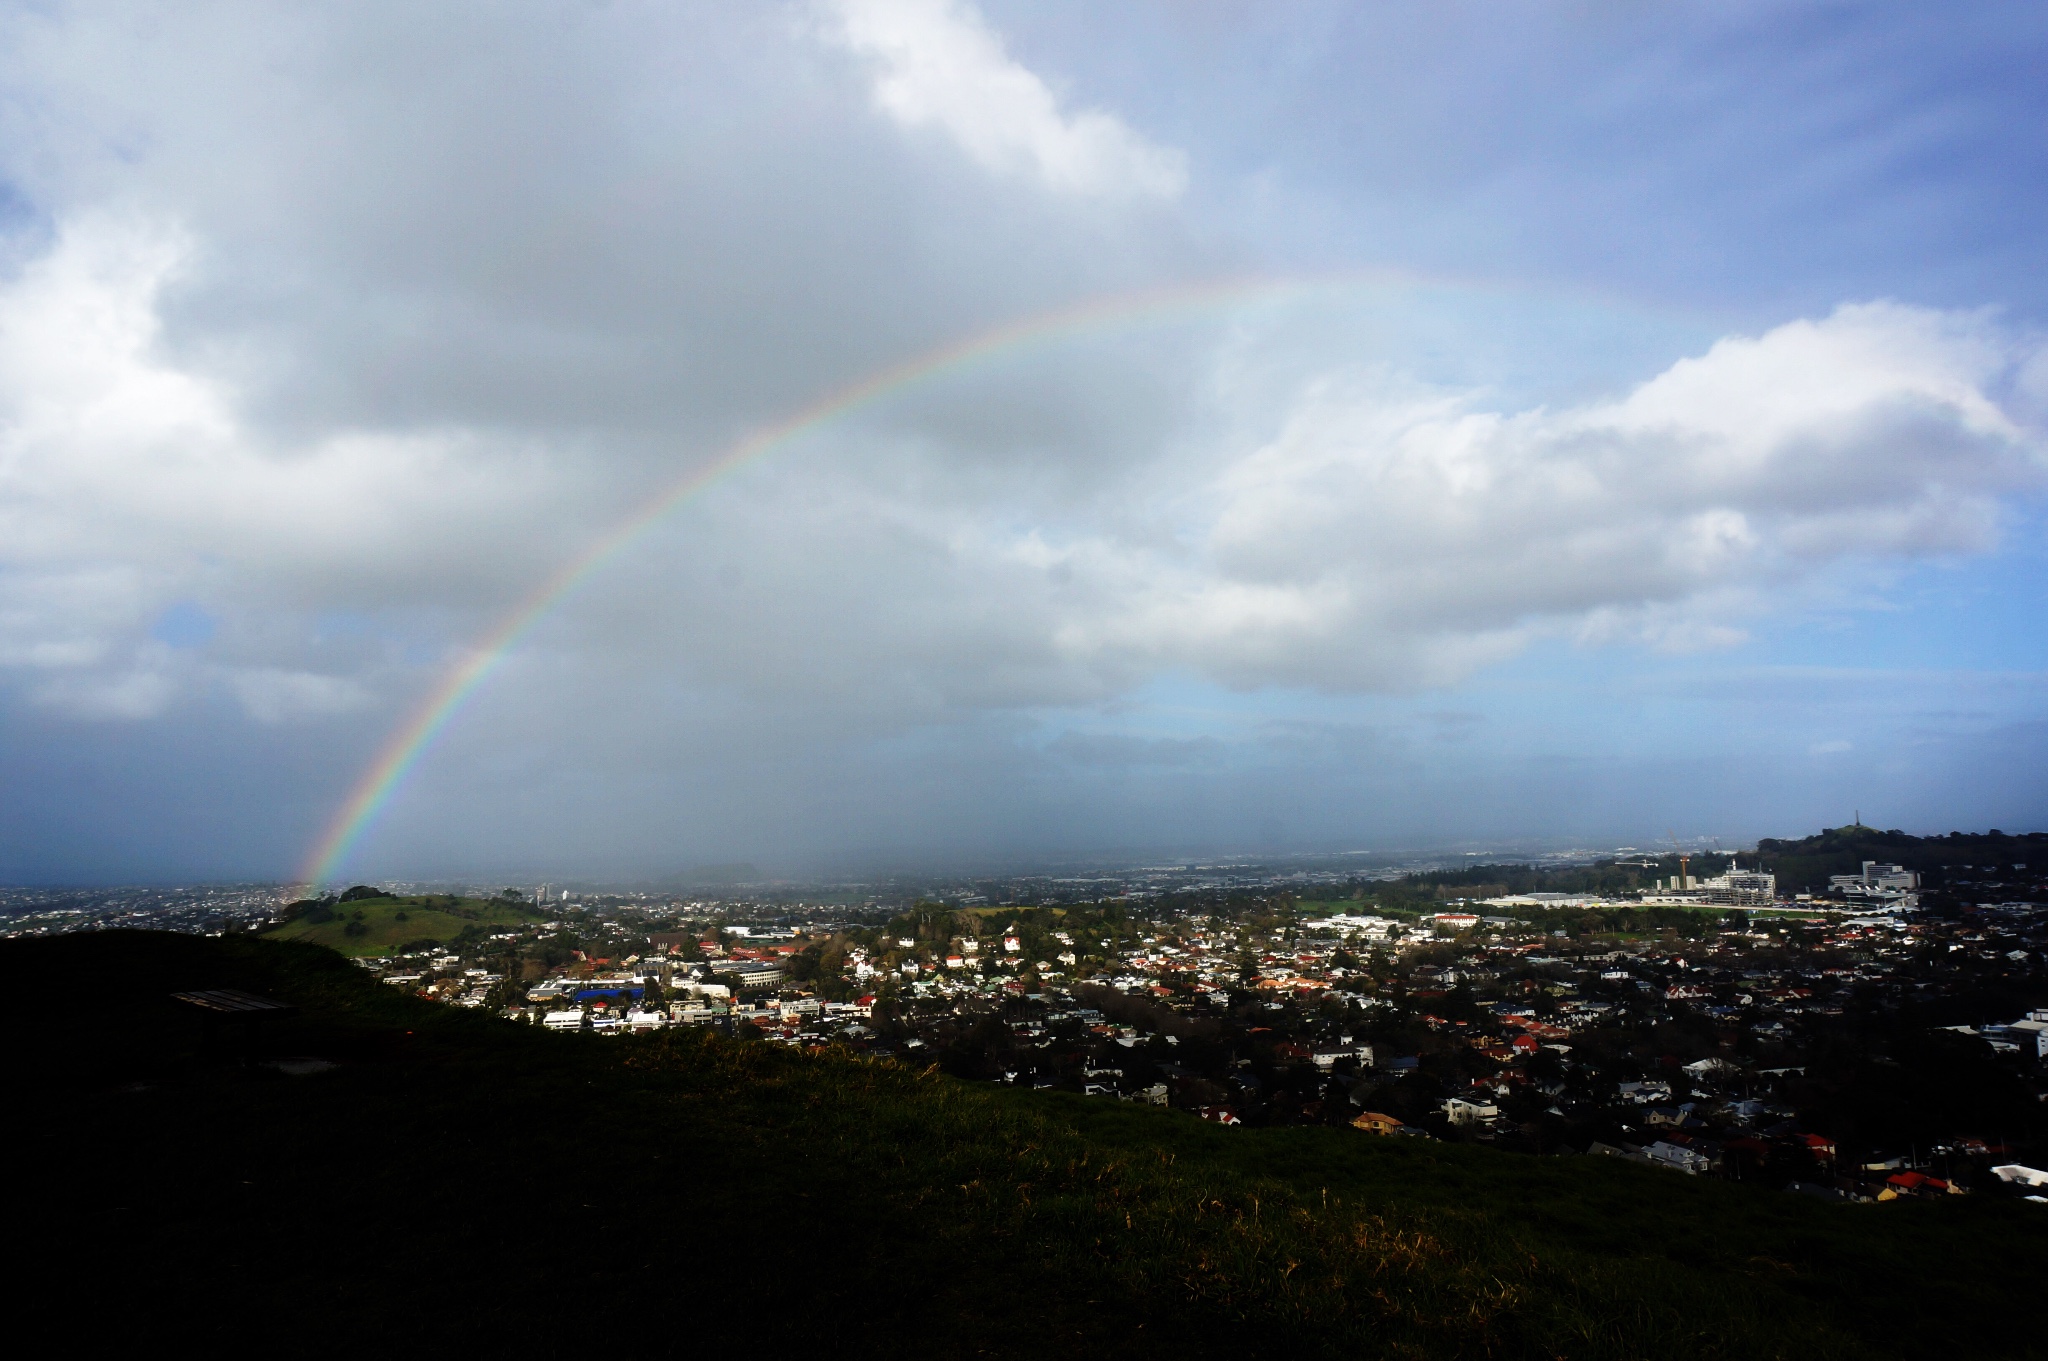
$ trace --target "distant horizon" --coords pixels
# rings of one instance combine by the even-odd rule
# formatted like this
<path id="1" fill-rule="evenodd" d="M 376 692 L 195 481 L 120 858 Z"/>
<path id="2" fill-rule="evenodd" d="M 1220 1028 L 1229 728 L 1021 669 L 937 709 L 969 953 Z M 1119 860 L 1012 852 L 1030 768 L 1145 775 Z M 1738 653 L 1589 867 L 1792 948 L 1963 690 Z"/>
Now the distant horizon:
<path id="1" fill-rule="evenodd" d="M 1002 860 L 995 857 L 906 865 L 899 858 L 877 858 L 864 866 L 852 860 L 801 867 L 751 864 L 694 865 L 666 873 L 603 875 L 521 869 L 427 874 L 366 875 L 330 886 L 333 892 L 356 884 L 409 886 L 421 892 L 454 887 L 531 889 L 541 884 L 588 891 L 670 891 L 823 886 L 835 883 L 877 884 L 926 876 L 960 882 L 1003 878 L 1046 879 L 1126 876 L 1146 872 L 1185 873 L 1191 870 L 1342 868 L 1345 861 L 1384 860 L 1383 871 L 1469 860 L 1475 863 L 1525 864 L 1547 859 L 1595 859 L 1627 853 L 1662 858 L 1676 853 L 1668 842 L 1618 843 L 1604 846 L 1532 839 L 1521 841 L 1458 842 L 1365 849 L 1267 849 L 1181 855 L 1104 851 L 1093 855 Z M 1967 836 L 2001 834 L 2017 838 L 2048 833 L 2043 828 L 1954 828 L 1936 832 L 1843 823 L 1796 833 L 1781 832 L 1740 842 L 1706 835 L 1680 839 L 1683 854 L 1755 855 L 1760 839 L 1793 841 L 1857 827 L 1882 834 L 1898 832 L 1924 840 L 1944 837 L 1958 831 Z M 255 887 L 292 889 L 304 886 L 290 877 L 252 878 L 18 882 L 0 883 L 0 891 L 101 891 Z M 755 870 L 755 878 L 714 877 L 743 867 Z"/>

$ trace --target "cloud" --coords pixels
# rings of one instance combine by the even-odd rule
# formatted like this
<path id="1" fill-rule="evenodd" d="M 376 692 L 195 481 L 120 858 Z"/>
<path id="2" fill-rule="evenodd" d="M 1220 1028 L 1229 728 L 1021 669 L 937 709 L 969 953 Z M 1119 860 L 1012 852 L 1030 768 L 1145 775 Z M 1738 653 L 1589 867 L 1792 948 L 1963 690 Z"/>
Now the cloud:
<path id="1" fill-rule="evenodd" d="M 1271 243 L 1222 239 L 1207 170 L 1196 194 L 1162 102 L 1107 109 L 1034 69 L 968 4 L 857 1 L 788 12 L 727 5 L 256 6 L 195 0 L 170 20 L 122 6 L 21 6 L 0 16 L 0 176 L 26 208 L 0 210 L 0 739 L 121 773 L 140 808 L 203 769 L 261 771 L 241 806 L 309 838 L 389 729 L 541 582 L 733 441 L 915 355 L 1078 300 L 1237 273 Z M 1305 770 L 1333 782 L 1384 754 L 1362 737 L 1320 766 L 1334 731 L 1407 733 L 1448 769 L 1511 738 L 1524 719 L 1462 693 L 1395 722 L 1378 696 L 1450 688 L 1549 639 L 1591 656 L 1726 648 L 1815 599 L 1869 599 L 1900 564 L 1987 553 L 2040 477 L 2048 360 L 2022 330 L 1983 313 L 1865 304 L 1802 320 L 1642 322 L 1599 300 L 1521 288 L 1304 290 L 1307 300 L 1134 317 L 992 354 L 831 421 L 690 500 L 543 619 L 434 748 L 432 796 L 392 820 L 416 848 L 550 844 L 735 858 L 712 834 L 852 843 L 939 827 L 995 839 L 1022 825 L 1093 837 L 1102 809 L 1069 798 L 1130 776 L 1130 807 L 1101 826 L 1144 826 L 1155 795 L 1220 834 Z M 1261 718 L 1328 699 L 1324 728 Z M 1281 177 L 1259 190 L 1275 216 L 1301 207 Z M 0 758 L 6 799 L 41 778 Z M 1254 771 L 1240 798 L 1188 787 Z M 1054 40 L 1041 69 L 1092 74 Z M 1332 236 L 1316 258 L 1372 254 Z"/>
<path id="2" fill-rule="evenodd" d="M 1986 316 L 1868 303 L 1718 343 L 1619 396 L 1574 406 L 1511 411 L 1381 370 L 1330 372 L 1301 381 L 1279 404 L 1233 412 L 1227 383 L 1205 397 L 1225 434 L 1200 453 L 1175 444 L 1131 452 L 1092 481 L 1046 497 L 1038 470 L 886 420 L 831 433 L 717 498 L 717 515 L 695 521 L 683 559 L 650 552 L 590 593 L 555 641 L 596 663 L 587 684 L 615 684 L 620 655 L 714 691 L 740 685 L 768 724 L 801 705 L 816 724 L 876 732 L 972 712 L 1101 702 L 1172 670 L 1243 688 L 1291 686 L 1367 694 L 1446 687 L 1549 636 L 1681 650 L 1734 645 L 1753 621 L 1874 564 L 1987 551 L 1996 541 L 2003 496 L 2043 485 L 2040 439 L 1998 400 L 2035 350 Z M 534 458 L 507 466 L 503 433 L 327 429 L 285 443 L 248 421 L 232 388 L 176 362 L 161 344 L 160 300 L 189 256 L 175 235 L 119 219 L 85 217 L 0 295 L 0 519 L 11 569 L 0 581 L 0 659 L 80 677 L 46 693 L 68 713 L 161 714 L 179 689 L 224 688 L 265 725 L 356 710 L 419 666 L 393 668 L 392 643 L 321 654 L 306 621 L 333 610 L 443 611 L 426 657 L 460 646 L 582 536 L 533 534 L 566 507 L 591 506 L 609 472 L 533 436 Z M 208 665 L 135 670 L 137 651 L 172 606 L 211 620 Z"/>
<path id="3" fill-rule="evenodd" d="M 1272 439 L 1155 506 L 1152 534 L 1079 535 L 1055 546 L 1040 532 L 1016 541 L 1014 553 L 1093 582 L 1096 607 L 1061 620 L 1057 643 L 1070 654 L 1198 667 L 1237 683 L 1380 689 L 1448 684 L 1547 635 L 1685 648 L 1740 642 L 1743 622 L 1802 597 L 1851 565 L 1984 552 L 1996 543 L 2003 496 L 2044 486 L 2041 436 L 2004 412 L 1994 394 L 2032 350 L 1982 316 L 1869 303 L 1720 343 L 1617 398 L 1559 410 L 1488 411 L 1474 395 L 1423 392 L 1382 375 L 1330 376 L 1307 385 Z"/>
<path id="4" fill-rule="evenodd" d="M 271 668 L 260 668 L 233 674 L 229 681 L 250 716 L 260 723 L 273 725 L 301 718 L 335 715 L 363 708 L 370 698 L 364 687 L 351 679 Z"/>
<path id="5" fill-rule="evenodd" d="M 93 721 L 139 721 L 158 718 L 170 708 L 178 690 L 174 678 L 160 670 L 129 669 L 118 671 L 59 676 L 41 683 L 32 694 L 40 705 L 78 719 Z"/>
<path id="6" fill-rule="evenodd" d="M 146 718 L 166 713 L 178 693 L 220 685 L 241 664 L 254 666 L 228 684 L 265 723 L 296 713 L 328 712 L 360 691 L 355 680 L 307 672 L 303 631 L 277 626 L 305 609 L 388 606 L 400 599 L 456 606 L 484 580 L 491 599 L 532 548 L 498 542 L 496 529 L 539 505 L 534 480 L 478 456 L 474 439 L 457 430 L 399 434 L 341 429 L 282 445 L 248 422 L 231 389 L 164 354 L 160 307 L 189 253 L 177 233 L 142 221 L 89 214 L 59 230 L 50 248 L 0 291 L 0 665 L 74 674 L 41 682 L 35 692 L 48 706 L 80 716 Z M 219 642 L 218 664 L 168 666 L 136 659 Z M 239 617 L 236 639 L 216 640 L 224 613 Z M 422 573 L 438 579 L 430 597 L 416 591 Z"/>
<path id="7" fill-rule="evenodd" d="M 1114 115 L 1096 109 L 1068 113 L 1042 78 L 1010 57 L 1001 38 L 972 6 L 957 0 L 830 0 L 821 6 L 822 33 L 872 63 L 874 103 L 905 128 L 939 130 L 984 168 L 997 173 L 1031 175 L 1059 192 L 1094 196 L 1172 199 L 1183 191 L 1187 178 L 1186 154 L 1150 143 Z"/>

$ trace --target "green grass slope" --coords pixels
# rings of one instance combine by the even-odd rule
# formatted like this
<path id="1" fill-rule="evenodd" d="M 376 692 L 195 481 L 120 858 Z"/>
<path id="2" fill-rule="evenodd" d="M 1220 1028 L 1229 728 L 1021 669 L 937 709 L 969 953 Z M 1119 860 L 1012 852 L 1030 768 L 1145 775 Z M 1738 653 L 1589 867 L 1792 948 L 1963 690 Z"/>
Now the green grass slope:
<path id="1" fill-rule="evenodd" d="M 1800 1357 L 2031 1356 L 2043 1224 L 2036 1206 L 1982 1201 L 1841 1207 L 1594 1159 L 1544 1159 L 1324 1130 L 1228 1131 L 1165 1110 L 967 1085 L 906 1067 L 680 1032 L 620 1039 L 540 1034 L 382 989 L 333 953 L 300 943 L 113 932 L 0 944 L 6 1073 L 16 1116 L 5 1126 L 28 1262 L 12 1274 L 16 1331 L 298 1353 L 593 1345 L 662 1354 L 738 1348 L 858 1356 Z M 167 992 L 234 985 L 297 1004 L 300 1012 L 248 1040 L 211 1034 Z M 280 1054 L 323 1056 L 339 1066 L 296 1078 L 261 1062 Z"/>
<path id="2" fill-rule="evenodd" d="M 387 956 L 420 941 L 449 942 L 466 931 L 480 934 L 526 926 L 545 918 L 539 912 L 500 901 L 435 895 L 414 897 L 363 899 L 339 904 L 323 913 L 302 915 L 264 930 L 265 937 L 318 944 L 352 957 Z"/>

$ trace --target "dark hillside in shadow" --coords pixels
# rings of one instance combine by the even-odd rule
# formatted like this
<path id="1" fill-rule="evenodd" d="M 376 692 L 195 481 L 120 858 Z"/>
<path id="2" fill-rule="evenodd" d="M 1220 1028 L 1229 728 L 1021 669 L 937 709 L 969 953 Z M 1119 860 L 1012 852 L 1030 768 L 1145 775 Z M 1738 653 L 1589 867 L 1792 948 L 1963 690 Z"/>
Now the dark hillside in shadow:
<path id="1" fill-rule="evenodd" d="M 548 1034 L 403 996 L 318 946 L 108 931 L 0 944 L 18 1236 L 35 1247 L 11 1277 L 14 1315 L 47 1338 L 305 1354 L 570 1346 L 662 1355 L 721 1350 L 905 1356 L 1920 1357 L 2033 1355 L 2044 1206 L 1982 1201 L 1840 1206 L 1590 1158 L 1535 1158 L 1343 1131 L 1218 1129 L 1174 1112 L 971 1084 L 893 1064 L 680 1031 L 617 1039 Z M 272 1020 L 211 1023 L 171 992 L 236 988 L 297 1008 Z"/>

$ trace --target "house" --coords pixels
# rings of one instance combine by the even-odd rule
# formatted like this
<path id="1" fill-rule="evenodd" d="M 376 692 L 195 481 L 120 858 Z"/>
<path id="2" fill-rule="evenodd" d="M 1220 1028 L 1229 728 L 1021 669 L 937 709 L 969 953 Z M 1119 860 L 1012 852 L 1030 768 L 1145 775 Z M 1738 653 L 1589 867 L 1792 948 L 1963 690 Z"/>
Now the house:
<path id="1" fill-rule="evenodd" d="M 1404 1122 L 1393 1116 L 1378 1112 L 1368 1111 L 1362 1113 L 1351 1122 L 1352 1127 L 1377 1135 L 1390 1136 L 1394 1134 L 1403 1126 Z"/>
<path id="2" fill-rule="evenodd" d="M 1903 1171 L 1886 1178 L 1885 1188 L 1880 1191 L 1877 1198 L 1881 1201 L 1896 1199 L 1905 1196 L 1918 1196 L 1925 1197 L 1946 1194 L 1961 1194 L 1961 1190 L 1945 1180 L 1913 1171 Z"/>
<path id="3" fill-rule="evenodd" d="M 2018 1048 L 2032 1051 L 2032 1057 L 2039 1059 L 2048 1059 L 2048 1009 L 2034 1009 L 2026 1018 L 2003 1027 L 2009 1040 Z"/>
<path id="4" fill-rule="evenodd" d="M 1228 1106 L 1206 1106 L 1198 1108 L 1197 1113 L 1201 1119 L 1224 1125 L 1238 1125 L 1242 1123 L 1234 1109 Z"/>
<path id="5" fill-rule="evenodd" d="M 584 1013 L 580 1010 L 561 1010 L 548 1013 L 543 1018 L 543 1025 L 552 1030 L 561 1031 L 581 1031 L 584 1023 Z"/>
<path id="6" fill-rule="evenodd" d="M 1454 1126 L 1464 1126 L 1488 1123 L 1499 1118 L 1500 1114 L 1498 1107 L 1488 1103 L 1473 1101 L 1456 1097 L 1444 1099 L 1441 1108 Z"/>
<path id="7" fill-rule="evenodd" d="M 1794 1134 L 1793 1139 L 1817 1159 L 1823 1161 L 1832 1161 L 1836 1156 L 1836 1145 L 1831 1137 L 1814 1134 Z"/>
<path id="8" fill-rule="evenodd" d="M 1991 1167 L 1990 1171 L 2002 1181 L 2009 1183 L 2037 1187 L 2048 1186 L 2048 1172 L 2018 1164 L 2009 1164 Z"/>
<path id="9" fill-rule="evenodd" d="M 1644 1150 L 1648 1158 L 1659 1165 L 1694 1175 L 1710 1170 L 1711 1162 L 1704 1154 L 1690 1147 L 1660 1140 L 1654 1142 Z"/>

